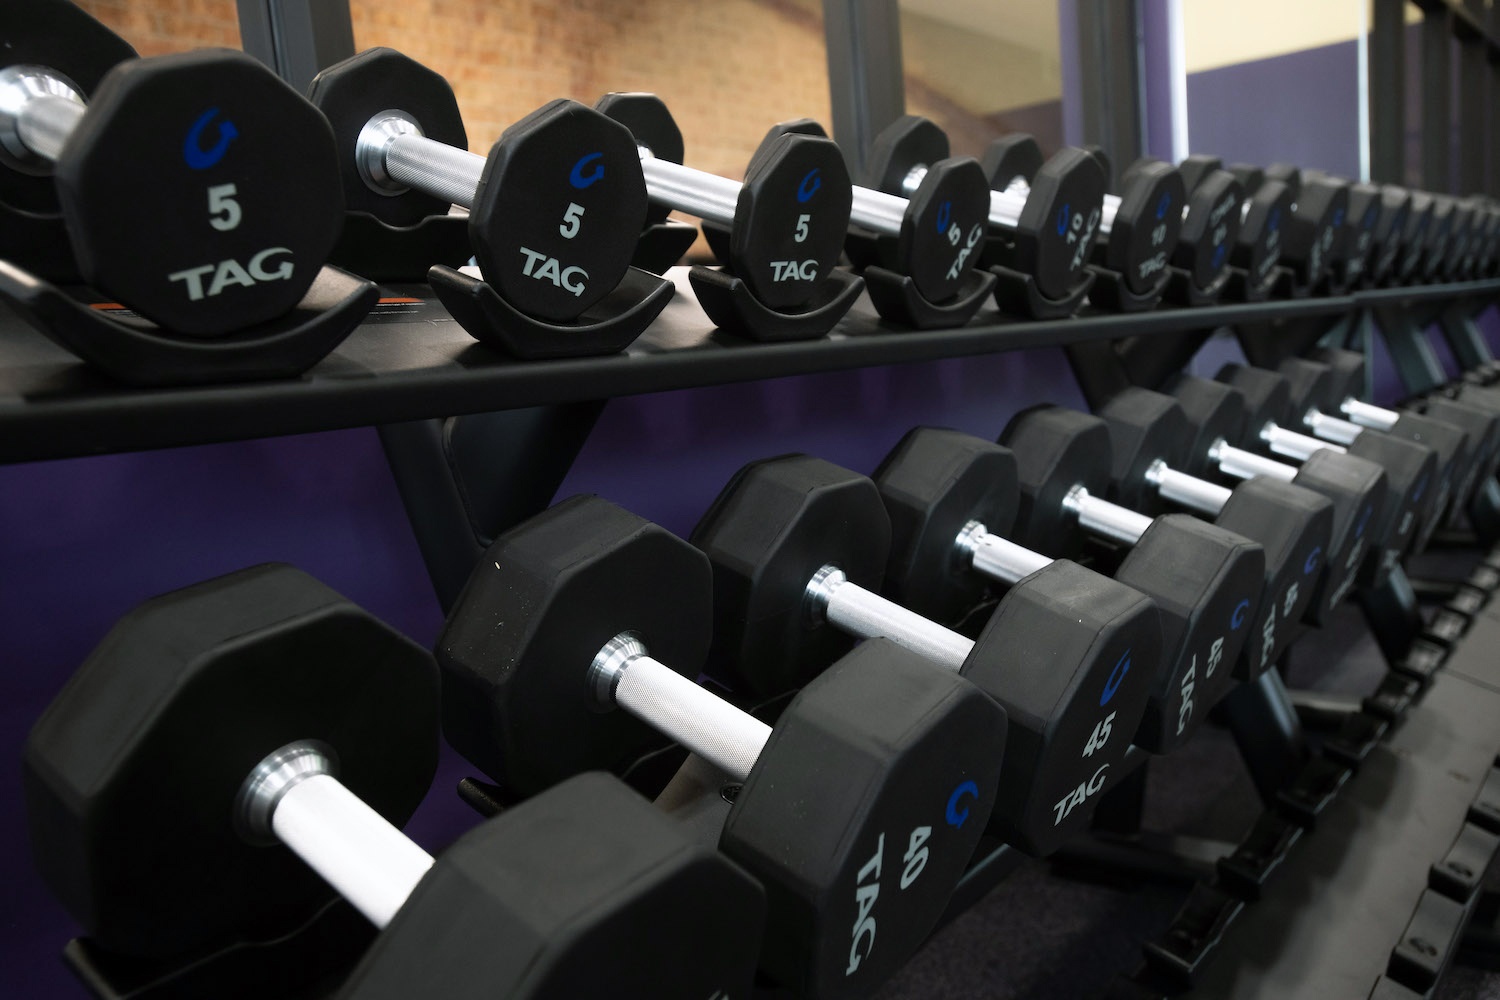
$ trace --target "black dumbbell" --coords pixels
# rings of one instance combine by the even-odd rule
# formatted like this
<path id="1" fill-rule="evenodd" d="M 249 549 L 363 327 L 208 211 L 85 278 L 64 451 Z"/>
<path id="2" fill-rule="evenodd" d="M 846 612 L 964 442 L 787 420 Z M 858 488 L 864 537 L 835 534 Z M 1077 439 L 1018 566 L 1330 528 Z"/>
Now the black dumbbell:
<path id="1" fill-rule="evenodd" d="M 1350 186 L 1350 216 L 1362 211 L 1361 220 L 1370 212 L 1370 201 L 1376 206 L 1376 216 L 1372 228 L 1361 223 L 1361 234 L 1356 240 L 1356 252 L 1368 240 L 1368 247 L 1361 256 L 1357 253 L 1349 255 L 1349 285 L 1375 286 L 1385 283 L 1397 264 L 1402 250 L 1402 241 L 1412 209 L 1412 199 L 1408 190 L 1392 185 L 1359 185 Z"/>
<path id="2" fill-rule="evenodd" d="M 1233 684 L 1232 669 L 1251 633 L 1263 599 L 1266 559 L 1259 543 L 1187 514 L 1169 514 L 1152 518 L 1107 501 L 1112 463 L 1112 442 L 1107 425 L 1098 417 L 1050 405 L 1023 411 L 1009 422 L 999 440 L 1016 454 L 1020 497 L 1016 521 L 1016 539 L 1051 556 L 1075 556 L 1090 538 L 1101 538 L 1128 548 L 1113 577 L 1154 599 L 1162 615 L 1163 658 L 1136 743 L 1153 752 L 1168 752 L 1184 743 Z"/>
<path id="3" fill-rule="evenodd" d="M 681 134 L 666 105 L 655 94 L 611 93 L 596 103 L 596 109 L 627 126 L 638 143 L 649 199 L 657 205 L 688 214 L 729 229 L 724 262 L 729 271 L 746 282 L 758 300 L 776 310 L 803 306 L 815 297 L 838 262 L 849 222 L 851 185 L 841 152 L 829 138 L 806 134 L 780 133 L 768 138 L 752 159 L 742 184 L 673 162 L 672 156 L 656 157 L 652 142 L 664 142 L 670 152 L 682 148 Z"/>
<path id="4" fill-rule="evenodd" d="M 1423 410 L 1411 406 L 1398 410 L 1377 406 L 1360 399 L 1365 383 L 1365 356 L 1358 352 L 1333 348 L 1318 348 L 1308 354 L 1306 361 L 1328 368 L 1326 376 L 1307 364 L 1289 363 L 1281 370 L 1291 379 L 1295 403 L 1305 425 L 1317 436 L 1340 443 L 1371 429 L 1432 447 L 1438 461 L 1438 482 L 1427 523 L 1419 525 L 1418 550 L 1425 546 L 1434 528 L 1449 510 L 1467 506 L 1481 469 L 1500 448 L 1500 429 L 1494 426 L 1492 416 L 1461 401 L 1443 400 Z"/>
<path id="5" fill-rule="evenodd" d="M 712 579 L 708 560 L 687 542 L 596 497 L 572 497 L 505 533 L 486 550 L 451 612 L 436 651 L 444 673 L 444 731 L 452 746 L 514 792 L 534 792 L 591 767 L 619 764 L 659 729 L 727 773 L 732 802 L 718 838 L 722 851 L 766 884 L 770 911 L 761 968 L 782 985 L 808 996 L 865 996 L 926 940 L 970 859 L 994 804 L 1006 729 L 1004 710 L 972 686 L 891 643 L 866 643 L 800 691 L 771 727 L 696 684 L 710 641 Z"/>
<path id="6" fill-rule="evenodd" d="M 171 333 L 197 337 L 225 336 L 289 313 L 307 294 L 337 236 L 339 187 L 332 137 L 326 123 L 306 101 L 265 66 L 243 53 L 211 50 L 119 62 L 103 76 L 89 101 L 58 66 L 12 62 L 13 57 L 49 56 L 56 48 L 31 39 L 33 31 L 49 29 L 48 16 L 33 20 L 33 4 L 7 5 L 0 33 L 7 41 L 0 63 L 0 196 L 24 209 L 48 200 L 43 186 L 52 182 L 79 269 L 85 280 Z"/>
<path id="7" fill-rule="evenodd" d="M 877 594 L 886 567 L 893 525 L 875 485 L 868 477 L 802 454 L 754 462 L 739 471 L 717 498 L 691 536 L 714 566 L 715 612 L 713 667 L 739 689 L 768 695 L 809 682 L 858 638 L 886 637 L 959 673 L 1006 708 L 1012 721 L 996 809 L 992 816 L 992 831 L 1028 853 L 1044 856 L 1086 829 L 1098 794 L 1119 766 L 1140 718 L 1160 652 L 1160 631 L 1151 602 L 1138 593 L 1069 563 L 1032 577 L 1000 606 L 974 640 Z M 912 479 L 887 462 L 882 468 L 888 494 L 897 478 Z M 1050 561 L 1032 554 L 1018 580 Z M 990 486 L 969 474 L 972 486 L 1005 491 L 1003 477 Z M 896 561 L 914 557 L 912 552 L 896 552 Z M 937 565 L 919 572 L 942 576 Z"/>
<path id="8" fill-rule="evenodd" d="M 1409 200 L 1409 210 L 1404 227 L 1399 234 L 1399 248 L 1393 265 L 1387 275 L 1386 283 L 1394 285 L 1410 284 L 1420 280 L 1420 267 L 1430 231 L 1433 227 L 1434 215 L 1434 203 L 1431 196 L 1419 190 L 1405 190 Z"/>
<path id="9" fill-rule="evenodd" d="M 1324 624 L 1333 610 L 1349 594 L 1370 551 L 1384 540 L 1375 537 L 1388 503 L 1389 483 L 1385 470 L 1372 462 L 1342 453 L 1337 447 L 1319 447 L 1298 466 L 1291 466 L 1246 449 L 1260 446 L 1260 433 L 1270 418 L 1251 416 L 1251 406 L 1242 390 L 1224 383 L 1180 373 L 1167 381 L 1162 390 L 1174 396 L 1187 414 L 1194 437 L 1188 451 L 1187 473 L 1210 479 L 1222 477 L 1238 481 L 1265 476 L 1302 486 L 1329 499 L 1334 507 L 1328 553 L 1305 618 L 1310 624 Z"/>
<path id="10" fill-rule="evenodd" d="M 899 176 L 890 184 L 876 169 L 879 152 L 901 126 L 902 118 L 878 136 L 861 184 L 854 186 L 851 225 L 880 237 L 873 252 L 862 261 L 911 278 L 917 292 L 930 302 L 941 303 L 952 299 L 962 289 L 979 260 L 987 230 L 990 191 L 978 162 L 969 157 L 944 157 L 928 161 L 920 183 L 909 193 L 902 189 Z M 821 126 L 807 119 L 775 125 L 771 133 L 788 130 L 823 135 Z M 862 243 L 854 241 L 848 245 L 852 256 Z"/>
<path id="11" fill-rule="evenodd" d="M 1241 681 L 1254 680 L 1284 654 L 1310 604 L 1323 569 L 1332 531 L 1333 505 L 1327 498 L 1294 484 L 1262 476 L 1228 488 L 1183 471 L 1190 466 L 1194 431 L 1182 406 L 1170 396 L 1133 386 L 1111 398 L 1097 413 L 1109 426 L 1113 449 L 1110 499 L 1128 508 L 1154 515 L 1166 512 L 1172 503 L 1211 517 L 1218 526 L 1261 544 L 1266 566 L 1264 597 L 1254 628 L 1234 666 L 1234 676 Z"/>
<path id="12" fill-rule="evenodd" d="M 626 275 L 647 210 L 647 193 L 635 140 L 624 126 L 573 100 L 553 100 L 509 127 L 485 156 L 469 152 L 452 89 L 439 75 L 393 50 L 374 47 L 321 71 L 309 86 L 309 99 L 326 115 L 336 135 L 347 206 L 393 226 L 410 225 L 457 204 L 468 209 L 471 242 L 483 279 L 520 312 L 549 321 L 575 320 L 615 289 Z"/>
<path id="13" fill-rule="evenodd" d="M 1246 165 L 1234 165 L 1229 168 L 1248 185 L 1258 180 L 1281 182 L 1292 194 L 1292 210 L 1283 227 L 1281 262 L 1293 275 L 1294 289 L 1303 293 L 1316 289 L 1328 274 L 1332 258 L 1340 255 L 1339 245 L 1345 240 L 1345 224 L 1349 209 L 1349 186 L 1348 182 L 1279 162 L 1263 169 Z"/>
<path id="14" fill-rule="evenodd" d="M 1229 254 L 1229 264 L 1243 274 L 1241 294 L 1263 295 L 1274 281 L 1282 254 L 1283 227 L 1292 217 L 1293 191 L 1281 181 L 1267 181 L 1259 171 L 1236 170 L 1235 175 L 1240 181 L 1244 198 L 1240 208 L 1240 227 Z M 1178 166 L 1188 190 L 1194 191 L 1203 180 L 1224 169 L 1222 161 L 1216 157 L 1200 154 L 1187 157 Z"/>
<path id="15" fill-rule="evenodd" d="M 1082 149 L 1064 149 L 1035 170 L 1035 187 L 1008 186 L 1012 177 L 1001 177 L 983 159 L 989 189 L 988 222 L 1003 243 L 1003 251 L 997 254 L 997 263 L 1034 279 L 1041 296 L 1060 301 L 1074 294 L 1085 279 L 1085 270 L 1099 226 L 1105 183 L 1101 164 Z M 870 188 L 913 198 L 930 166 L 950 157 L 949 139 L 939 126 L 924 117 L 905 115 L 880 132 L 871 148 L 864 177 Z"/>
<path id="16" fill-rule="evenodd" d="M 1194 186 L 1187 187 L 1182 210 L 1182 223 L 1171 256 L 1171 265 L 1182 274 L 1184 282 L 1177 297 L 1190 302 L 1199 302 L 1217 297 L 1228 279 L 1227 268 L 1240 231 L 1245 192 L 1239 180 L 1227 171 L 1206 171 Z M 1160 161 L 1143 157 L 1126 170 L 1122 183 L 1127 187 L 1141 172 L 1154 170 Z"/>
<path id="17" fill-rule="evenodd" d="M 1106 192 L 1102 197 L 1098 233 L 1092 256 L 1095 262 L 1123 276 L 1127 288 L 1135 295 L 1147 294 L 1157 287 L 1174 251 L 1182 224 L 1186 193 L 1180 172 L 1166 163 L 1148 162 L 1127 173 L 1118 195 Z M 1018 132 L 992 141 L 980 159 L 993 187 L 1027 199 L 1044 164 L 1040 149 L 1032 135 Z M 1097 147 L 1083 147 L 1099 162 L 1107 180 L 1111 173 L 1107 159 Z"/>
<path id="18" fill-rule="evenodd" d="M 338 996 L 440 995 L 446 997 L 648 995 L 748 995 L 764 913 L 763 890 L 737 867 L 706 849 L 617 779 L 591 774 L 524 803 L 466 834 L 435 860 L 398 830 L 427 793 L 438 758 L 439 682 L 429 654 L 320 583 L 288 566 L 261 566 L 153 599 L 121 620 L 48 708 L 27 739 L 24 774 L 31 839 L 41 873 L 95 942 L 114 955 L 175 958 L 201 948 L 290 933 L 326 904 L 333 888 L 382 930 Z"/>
<path id="19" fill-rule="evenodd" d="M 68 0 L 37 0 L 24 6 L 24 24 L 14 22 L 22 7 L 11 4 L 3 14 L 5 48 L 0 67 L 0 80 L 13 76 L 18 67 L 49 67 L 52 74 L 85 101 L 93 94 L 106 72 L 118 63 L 137 57 L 137 53 L 126 41 Z M 39 167 L 23 149 L 12 148 L 13 143 L 0 140 L 0 258 L 18 264 L 49 281 L 75 283 L 80 279 L 69 243 L 56 187 L 49 173 Z"/>
<path id="20" fill-rule="evenodd" d="M 1371 183 L 1356 182 L 1348 184 L 1349 200 L 1342 237 L 1336 241 L 1329 262 L 1330 289 L 1341 291 L 1356 287 L 1362 282 L 1378 245 L 1377 240 L 1380 232 L 1389 232 L 1399 220 L 1400 209 L 1399 202 L 1388 211 L 1381 187 Z"/>
<path id="21" fill-rule="evenodd" d="M 1297 461 L 1306 460 L 1314 450 L 1326 449 L 1330 443 L 1348 454 L 1375 463 L 1385 471 L 1389 489 L 1385 510 L 1374 522 L 1370 552 L 1371 560 L 1361 584 L 1378 583 L 1406 552 L 1422 546 L 1447 505 L 1458 469 L 1453 466 L 1468 463 L 1469 448 L 1464 434 L 1458 429 L 1416 414 L 1393 424 L 1394 434 L 1373 433 L 1324 412 L 1346 394 L 1348 383 L 1327 365 L 1301 358 L 1288 358 L 1275 371 L 1228 364 L 1215 377 L 1241 390 L 1250 406 L 1247 439 L 1257 441 L 1261 450 Z"/>
<path id="22" fill-rule="evenodd" d="M 1434 283 L 1442 279 L 1442 266 L 1452 236 L 1456 218 L 1456 201 L 1449 196 L 1437 193 L 1424 193 L 1430 204 L 1430 222 L 1418 249 L 1419 259 L 1411 278 L 1413 282 L 1427 284 Z"/>

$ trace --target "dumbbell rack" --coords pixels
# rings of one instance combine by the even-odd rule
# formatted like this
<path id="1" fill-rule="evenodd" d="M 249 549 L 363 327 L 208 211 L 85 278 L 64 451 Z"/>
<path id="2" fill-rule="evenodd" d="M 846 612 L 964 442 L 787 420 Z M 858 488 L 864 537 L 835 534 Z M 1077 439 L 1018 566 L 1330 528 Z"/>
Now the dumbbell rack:
<path id="1" fill-rule="evenodd" d="M 434 299 L 422 298 L 418 286 L 388 288 L 381 306 L 338 348 L 301 378 L 168 389 L 132 389 L 108 383 L 12 314 L 0 310 L 0 463 L 223 441 L 591 400 L 681 388 L 1103 340 L 1210 331 L 1220 327 L 1342 315 L 1359 308 L 1500 295 L 1500 280 L 1363 292 L 1352 295 L 1194 308 L 1166 307 L 1138 314 L 1090 312 L 1065 320 L 1025 321 L 983 311 L 978 321 L 956 329 L 913 332 L 886 325 L 863 296 L 828 338 L 788 343 L 752 343 L 715 331 L 686 286 L 685 268 L 673 270 L 680 292 L 649 330 L 625 353 L 593 358 L 523 362 L 509 359 L 476 344 Z"/>
<path id="2" fill-rule="evenodd" d="M 1138 314 L 1088 312 L 1067 320 L 1027 322 L 987 313 L 965 328 L 909 333 L 884 324 L 864 297 L 826 339 L 775 344 L 745 342 L 715 331 L 686 287 L 685 270 L 673 273 L 681 292 L 640 340 L 622 355 L 557 361 L 517 362 L 482 348 L 417 288 L 392 287 L 376 312 L 325 360 L 298 379 L 167 389 L 131 389 L 108 383 L 14 316 L 0 311 L 0 462 L 16 462 L 378 425 L 445 607 L 480 549 L 478 537 L 435 537 L 414 511 L 450 493 L 466 470 L 440 460 L 442 421 L 460 414 L 508 414 L 526 417 L 497 428 L 473 457 L 520 473 L 489 498 L 499 505 L 485 511 L 484 535 L 500 530 L 545 507 L 582 445 L 605 398 L 666 390 L 1045 347 L 1070 347 L 1087 396 L 1112 385 L 1150 382 L 1152 372 L 1177 370 L 1215 330 L 1228 326 L 1257 331 L 1299 350 L 1351 317 L 1376 317 L 1384 332 L 1398 317 L 1416 330 L 1445 309 L 1470 314 L 1500 297 L 1500 280 L 1356 292 L 1348 295 L 1195 308 L 1164 307 Z M 997 843 L 983 845 L 954 896 L 948 917 L 961 914 L 1024 861 L 1019 853 Z M 1274 737 L 1262 768 L 1284 767 Z M 1126 766 L 1144 764 L 1146 756 L 1134 751 Z M 74 949 L 70 960 L 87 965 L 88 956 Z M 468 522 L 441 530 L 473 531 Z"/>

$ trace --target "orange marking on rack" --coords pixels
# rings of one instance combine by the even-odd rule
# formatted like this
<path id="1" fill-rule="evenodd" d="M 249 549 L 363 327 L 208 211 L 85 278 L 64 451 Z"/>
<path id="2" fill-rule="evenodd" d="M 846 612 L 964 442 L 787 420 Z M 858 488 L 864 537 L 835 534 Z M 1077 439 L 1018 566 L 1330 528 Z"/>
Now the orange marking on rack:
<path id="1" fill-rule="evenodd" d="M 383 297 L 378 300 L 378 304 L 417 304 L 421 302 L 421 299 L 414 297 Z"/>
<path id="2" fill-rule="evenodd" d="M 101 303 L 93 303 L 89 307 L 96 310 L 124 310 L 128 308 L 120 303 L 106 302 Z"/>

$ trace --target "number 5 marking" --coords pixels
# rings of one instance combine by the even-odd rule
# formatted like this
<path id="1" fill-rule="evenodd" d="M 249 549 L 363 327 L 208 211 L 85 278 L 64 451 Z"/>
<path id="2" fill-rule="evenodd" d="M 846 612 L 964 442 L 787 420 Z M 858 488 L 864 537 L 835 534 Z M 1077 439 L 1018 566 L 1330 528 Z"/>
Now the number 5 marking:
<path id="1" fill-rule="evenodd" d="M 563 224 L 559 226 L 560 235 L 568 239 L 575 238 L 579 230 L 584 207 L 571 202 L 565 212 Z"/>
<path id="2" fill-rule="evenodd" d="M 235 198 L 237 192 L 234 184 L 210 186 L 207 190 L 208 201 L 209 223 L 215 229 L 222 232 L 232 231 L 239 225 L 242 219 L 242 210 Z"/>

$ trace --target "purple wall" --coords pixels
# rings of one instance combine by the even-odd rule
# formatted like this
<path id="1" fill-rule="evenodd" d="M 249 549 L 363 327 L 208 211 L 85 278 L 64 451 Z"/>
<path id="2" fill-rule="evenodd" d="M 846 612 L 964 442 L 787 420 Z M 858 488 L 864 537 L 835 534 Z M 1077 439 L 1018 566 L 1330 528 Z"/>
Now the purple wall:
<path id="1" fill-rule="evenodd" d="M 1351 177 L 1359 174 L 1357 46 L 1352 41 L 1189 74 L 1187 81 L 1190 150 L 1220 156 L 1226 163 L 1245 162 L 1263 165 L 1284 161 Z"/>

